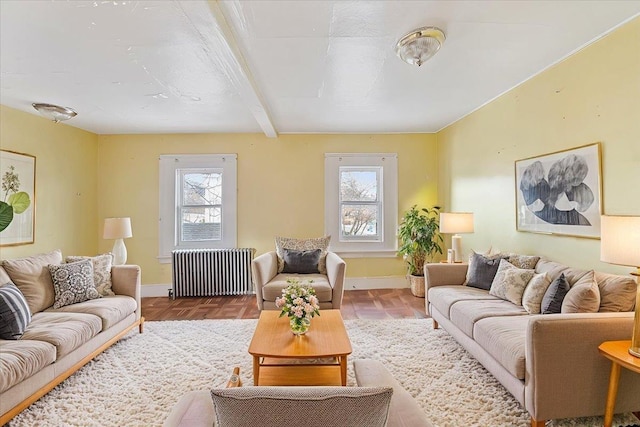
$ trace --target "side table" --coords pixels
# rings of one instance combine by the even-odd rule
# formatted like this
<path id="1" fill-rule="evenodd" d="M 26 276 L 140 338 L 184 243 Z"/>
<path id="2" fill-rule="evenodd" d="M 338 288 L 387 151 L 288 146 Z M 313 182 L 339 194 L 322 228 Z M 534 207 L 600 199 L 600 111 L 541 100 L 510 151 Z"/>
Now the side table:
<path id="1" fill-rule="evenodd" d="M 608 391 L 605 410 L 604 427 L 611 427 L 614 411 L 618 388 L 620 373 L 620 368 L 623 367 L 637 373 L 640 373 L 640 359 L 629 354 L 628 350 L 631 344 L 630 340 L 612 341 L 603 342 L 598 348 L 601 354 L 612 362 Z"/>

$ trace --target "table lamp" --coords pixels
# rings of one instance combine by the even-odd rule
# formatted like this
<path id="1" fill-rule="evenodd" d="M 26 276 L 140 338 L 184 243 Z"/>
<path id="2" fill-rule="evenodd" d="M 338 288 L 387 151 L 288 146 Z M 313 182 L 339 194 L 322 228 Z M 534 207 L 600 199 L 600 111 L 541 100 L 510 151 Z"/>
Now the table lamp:
<path id="1" fill-rule="evenodd" d="M 127 249 L 122 239 L 132 237 L 132 231 L 130 217 L 123 217 L 121 218 L 105 218 L 103 237 L 105 239 L 115 239 L 114 245 L 112 251 L 114 258 L 113 265 L 121 265 L 126 263 L 127 257 Z"/>
<path id="2" fill-rule="evenodd" d="M 640 252 L 640 216 L 601 216 L 601 261 L 612 264 L 636 267 L 638 271 L 630 273 L 636 277 L 636 284 L 640 275 Z M 640 357 L 640 286 L 637 286 L 634 323 L 631 345 L 628 352 L 635 357 Z"/>
<path id="3" fill-rule="evenodd" d="M 444 234 L 454 234 L 452 237 L 452 249 L 454 252 L 454 262 L 459 263 L 462 261 L 461 237 L 459 233 L 474 233 L 474 220 L 473 213 L 440 213 L 440 232 Z"/>

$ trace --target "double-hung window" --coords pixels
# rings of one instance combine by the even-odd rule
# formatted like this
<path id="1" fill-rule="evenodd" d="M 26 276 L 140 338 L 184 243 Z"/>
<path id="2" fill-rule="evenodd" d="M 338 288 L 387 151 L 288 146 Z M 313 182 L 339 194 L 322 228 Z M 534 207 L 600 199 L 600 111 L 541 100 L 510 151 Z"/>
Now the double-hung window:
<path id="1" fill-rule="evenodd" d="M 236 223 L 237 197 L 237 157 L 234 153 L 222 155 L 160 155 L 160 174 L 159 257 L 161 261 L 168 262 L 173 249 L 222 248 L 236 247 L 237 227 Z"/>
<path id="2" fill-rule="evenodd" d="M 397 223 L 397 154 L 347 153 L 326 153 L 325 158 L 325 233 L 332 235 L 331 249 L 339 253 L 366 256 L 377 256 L 394 255 L 397 247 L 396 231 Z"/>

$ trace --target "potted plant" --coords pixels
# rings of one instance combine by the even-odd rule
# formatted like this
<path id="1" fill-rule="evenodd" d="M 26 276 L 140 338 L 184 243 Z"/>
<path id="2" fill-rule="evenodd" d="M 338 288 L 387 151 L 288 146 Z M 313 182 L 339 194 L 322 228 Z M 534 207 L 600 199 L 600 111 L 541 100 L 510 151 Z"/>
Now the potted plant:
<path id="1" fill-rule="evenodd" d="M 439 207 L 417 209 L 416 204 L 403 215 L 398 231 L 398 235 L 400 246 L 398 252 L 406 262 L 408 267 L 408 275 L 413 295 L 420 297 L 425 297 L 424 269 L 423 269 L 425 262 L 430 261 L 436 253 L 442 254 L 442 247 L 443 239 L 439 232 Z"/>

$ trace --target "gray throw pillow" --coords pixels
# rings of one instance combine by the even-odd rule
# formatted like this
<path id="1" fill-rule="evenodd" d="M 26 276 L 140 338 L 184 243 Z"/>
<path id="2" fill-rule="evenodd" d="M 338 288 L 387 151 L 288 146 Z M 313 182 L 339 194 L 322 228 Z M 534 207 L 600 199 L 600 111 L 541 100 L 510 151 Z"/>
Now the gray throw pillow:
<path id="1" fill-rule="evenodd" d="M 28 325 L 31 320 L 31 314 L 26 299 L 16 285 L 12 283 L 8 283 L 0 287 L 0 338 L 7 340 L 17 340 L 22 336 Z"/>
<path id="2" fill-rule="evenodd" d="M 68 305 L 98 298 L 101 296 L 95 288 L 93 264 L 89 258 L 85 260 L 71 263 L 56 265 L 49 265 L 49 268 L 55 291 L 55 300 L 53 306 L 54 309 Z"/>
<path id="3" fill-rule="evenodd" d="M 307 427 L 343 426 L 356 427 L 384 427 L 387 421 L 390 402 L 393 391 L 391 387 L 262 387 L 254 387 L 215 389 L 211 390 L 215 411 L 216 425 L 221 426 L 248 427 L 281 427 L 285 425 L 303 425 Z"/>
<path id="4" fill-rule="evenodd" d="M 501 259 L 507 259 L 507 256 L 489 257 L 474 252 L 470 258 L 467 277 L 467 286 L 473 287 L 486 290 L 490 290 L 493 281 L 499 266 Z"/>
<path id="5" fill-rule="evenodd" d="M 284 248 L 283 253 L 284 267 L 282 272 L 285 273 L 311 274 L 315 273 L 319 273 L 319 263 L 322 252 L 322 249 L 308 250 L 297 250 Z"/>
<path id="6" fill-rule="evenodd" d="M 570 289 L 570 286 L 563 273 L 556 280 L 554 280 L 546 291 L 541 304 L 541 310 L 542 314 L 548 314 L 561 313 L 563 300 Z"/>

